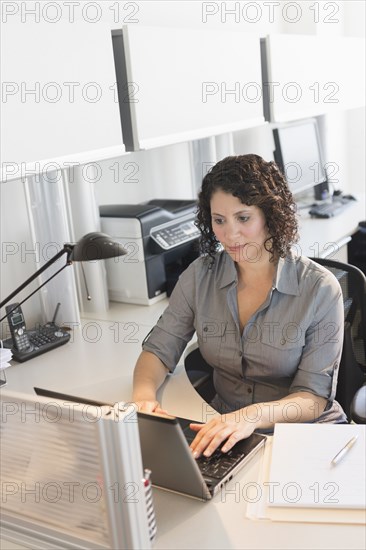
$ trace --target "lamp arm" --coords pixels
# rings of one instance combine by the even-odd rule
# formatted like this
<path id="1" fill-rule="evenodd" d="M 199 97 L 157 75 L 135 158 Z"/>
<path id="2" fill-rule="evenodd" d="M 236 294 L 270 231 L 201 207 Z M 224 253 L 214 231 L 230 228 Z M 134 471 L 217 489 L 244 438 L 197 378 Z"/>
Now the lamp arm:
<path id="1" fill-rule="evenodd" d="M 45 285 L 57 275 L 65 268 L 72 263 L 70 262 L 69 262 L 64 265 L 50 277 L 30 294 L 20 302 L 9 312 L 4 315 L 0 320 L 0 322 L 1 322 L 13 312 L 17 307 L 21 305 L 37 292 Z"/>
<path id="2" fill-rule="evenodd" d="M 30 277 L 22 284 L 16 289 L 4 300 L 0 304 L 0 308 L 4 306 L 15 296 L 31 283 L 35 279 L 42 273 L 47 269 L 61 257 L 65 254 L 67 254 L 67 262 L 64 267 L 69 264 L 69 257 L 74 247 L 73 245 L 69 244 L 65 244 L 63 248 Z M 29 297 L 33 294 L 33 292 Z"/>

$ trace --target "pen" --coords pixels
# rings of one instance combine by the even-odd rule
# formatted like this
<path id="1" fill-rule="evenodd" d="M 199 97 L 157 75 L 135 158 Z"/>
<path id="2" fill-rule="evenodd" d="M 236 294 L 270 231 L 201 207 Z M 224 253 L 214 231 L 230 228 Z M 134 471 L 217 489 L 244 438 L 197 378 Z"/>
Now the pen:
<path id="1" fill-rule="evenodd" d="M 346 444 L 334 457 L 331 462 L 331 465 L 335 465 L 339 463 L 340 461 L 351 448 L 352 448 L 356 441 L 359 435 L 355 435 L 357 436 L 352 437 Z"/>

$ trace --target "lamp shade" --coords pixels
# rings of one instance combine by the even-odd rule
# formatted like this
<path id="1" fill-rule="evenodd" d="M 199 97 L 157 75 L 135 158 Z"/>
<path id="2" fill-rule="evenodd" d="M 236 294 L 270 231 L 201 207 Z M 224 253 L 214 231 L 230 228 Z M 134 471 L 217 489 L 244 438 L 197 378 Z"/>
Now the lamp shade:
<path id="1" fill-rule="evenodd" d="M 98 232 L 91 232 L 82 237 L 74 246 L 68 258 L 71 261 L 88 261 L 104 259 L 125 255 L 128 253 L 121 244 L 112 240 L 110 236 L 104 233 Z"/>

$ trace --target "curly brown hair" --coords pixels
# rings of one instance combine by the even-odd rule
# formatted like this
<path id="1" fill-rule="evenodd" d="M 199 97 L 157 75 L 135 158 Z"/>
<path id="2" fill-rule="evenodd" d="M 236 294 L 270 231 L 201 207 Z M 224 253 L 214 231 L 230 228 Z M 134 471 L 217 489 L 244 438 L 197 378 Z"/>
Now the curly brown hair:
<path id="1" fill-rule="evenodd" d="M 298 238 L 298 226 L 296 218 L 296 205 L 283 175 L 274 161 L 266 162 L 260 156 L 253 154 L 237 156 L 229 156 L 218 162 L 204 177 L 198 199 L 198 207 L 196 224 L 201 233 L 200 244 L 201 253 L 209 255 L 212 263 L 220 245 L 216 238 L 212 228 L 210 203 L 212 196 L 216 191 L 221 190 L 238 198 L 244 204 L 250 206 L 255 205 L 263 211 L 270 236 L 264 243 L 265 248 L 271 255 L 272 260 L 279 257 L 284 257 L 289 253 L 291 246 Z"/>

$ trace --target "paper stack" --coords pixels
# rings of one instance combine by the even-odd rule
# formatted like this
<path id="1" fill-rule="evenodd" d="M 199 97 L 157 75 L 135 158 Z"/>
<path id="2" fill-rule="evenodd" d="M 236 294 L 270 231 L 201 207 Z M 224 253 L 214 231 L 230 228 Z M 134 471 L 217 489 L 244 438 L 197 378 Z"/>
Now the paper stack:
<path id="1" fill-rule="evenodd" d="M 366 520 L 365 511 L 366 500 L 365 453 L 366 426 L 359 425 L 311 424 L 276 424 L 272 444 L 266 445 L 266 454 L 259 481 L 262 491 L 260 500 L 247 508 L 247 515 L 253 519 L 269 519 L 273 521 L 283 521 L 364 524 Z M 336 466 L 332 465 L 331 460 L 346 444 L 353 436 L 357 436 L 357 442 Z"/>
<path id="2" fill-rule="evenodd" d="M 5 348 L 1 347 L 0 350 L 0 372 L 4 370 L 10 366 L 10 362 L 12 358 L 12 353 L 10 349 Z M 6 382 L 6 378 L 4 379 L 0 379 L 0 386 L 5 384 Z M 5 378 L 5 373 L 4 376 Z"/>

